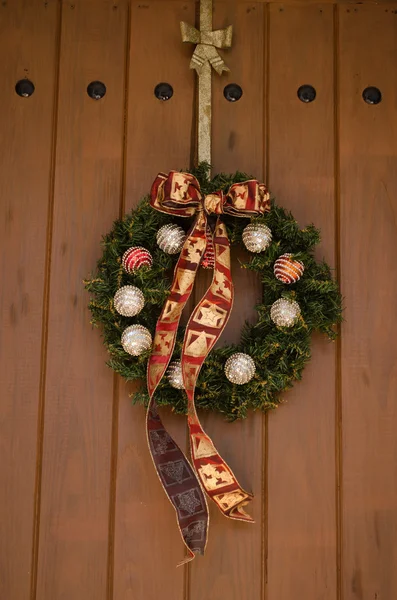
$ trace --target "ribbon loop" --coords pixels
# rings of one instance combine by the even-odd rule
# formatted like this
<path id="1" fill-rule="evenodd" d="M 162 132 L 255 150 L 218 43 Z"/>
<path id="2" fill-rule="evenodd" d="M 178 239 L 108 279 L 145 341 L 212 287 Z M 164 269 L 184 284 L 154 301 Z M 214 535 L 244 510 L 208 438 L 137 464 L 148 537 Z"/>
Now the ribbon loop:
<path id="1" fill-rule="evenodd" d="M 152 186 L 150 203 L 152 207 L 161 212 L 178 216 L 187 217 L 193 216 L 202 202 L 202 197 L 199 184 L 196 178 L 190 174 L 171 171 L 168 176 L 163 173 L 159 173 Z"/>
<path id="2" fill-rule="evenodd" d="M 182 21 L 180 25 L 182 40 L 184 42 L 188 42 L 198 44 L 201 42 L 201 35 L 200 31 L 193 26 L 187 23 Z"/>
<path id="3" fill-rule="evenodd" d="M 226 199 L 226 204 L 224 212 L 235 216 L 243 217 L 258 216 L 270 210 L 270 195 L 265 185 L 255 180 L 250 180 L 245 182 L 233 184 L 229 190 Z"/>
<path id="4" fill-rule="evenodd" d="M 147 415 L 147 433 L 151 455 L 164 489 L 175 509 L 182 537 L 189 551 L 189 557 L 193 558 L 195 553 L 203 553 L 206 544 L 208 524 L 208 511 L 202 493 L 202 487 L 226 517 L 252 522 L 252 518 L 242 509 L 254 497 L 240 486 L 232 471 L 217 451 L 212 441 L 202 428 L 195 409 L 194 394 L 197 378 L 205 359 L 221 335 L 232 310 L 233 298 L 233 285 L 230 267 L 230 247 L 226 227 L 220 218 L 223 213 L 243 217 L 258 215 L 270 210 L 270 198 L 265 185 L 254 180 L 233 184 L 227 193 L 220 191 L 203 196 L 197 179 L 191 174 L 172 171 L 167 175 L 159 173 L 152 186 L 150 203 L 153 208 L 162 212 L 182 217 L 197 216 L 188 234 L 176 265 L 170 292 L 157 322 L 152 353 L 148 363 L 147 383 L 150 400 Z M 188 421 L 193 468 L 164 429 L 158 416 L 154 393 L 166 370 L 173 353 L 181 313 L 191 294 L 197 271 L 206 248 L 208 231 L 207 220 L 210 214 L 218 215 L 212 242 L 215 257 L 212 282 L 206 293 L 193 311 L 186 328 L 181 360 L 184 385 L 188 401 Z"/>

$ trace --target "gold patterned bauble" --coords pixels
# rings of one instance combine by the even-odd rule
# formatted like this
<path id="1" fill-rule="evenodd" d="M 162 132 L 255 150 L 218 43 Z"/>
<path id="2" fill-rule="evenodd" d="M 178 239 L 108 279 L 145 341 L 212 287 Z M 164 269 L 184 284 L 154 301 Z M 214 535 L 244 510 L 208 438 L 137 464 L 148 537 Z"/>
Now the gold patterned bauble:
<path id="1" fill-rule="evenodd" d="M 151 334 L 147 328 L 137 323 L 126 328 L 123 333 L 121 339 L 121 343 L 125 351 L 129 354 L 134 356 L 138 356 L 151 347 L 152 343 L 152 338 Z"/>
<path id="2" fill-rule="evenodd" d="M 235 353 L 227 359 L 224 369 L 227 379 L 233 383 L 240 385 L 248 383 L 254 375 L 256 369 L 254 360 L 247 354 L 243 353 Z"/>
<path id="3" fill-rule="evenodd" d="M 302 275 L 304 271 L 304 266 L 302 262 L 293 259 L 292 254 L 286 253 L 281 256 L 275 261 L 274 268 L 274 274 L 276 278 L 286 284 L 290 284 L 295 283 L 299 280 Z"/>
<path id="4" fill-rule="evenodd" d="M 270 313 L 272 321 L 277 325 L 283 327 L 292 327 L 296 323 L 300 316 L 301 312 L 299 304 L 295 301 L 284 298 L 280 298 L 272 304 Z"/>
<path id="5" fill-rule="evenodd" d="M 170 364 L 167 370 L 167 377 L 170 384 L 173 388 L 178 389 L 184 389 L 184 386 L 182 374 L 182 366 L 181 361 L 174 361 L 170 363 Z"/>
<path id="6" fill-rule="evenodd" d="M 249 251 L 255 253 L 259 253 L 267 249 L 271 243 L 272 239 L 272 234 L 270 229 L 265 225 L 261 223 L 249 223 L 244 229 L 242 235 L 242 239 L 245 246 Z"/>
<path id="7" fill-rule="evenodd" d="M 143 309 L 145 302 L 143 292 L 138 288 L 131 285 L 127 285 L 120 288 L 116 293 L 114 297 L 114 309 L 121 315 L 127 317 L 132 317 L 137 315 Z"/>
<path id="8" fill-rule="evenodd" d="M 163 226 L 158 230 L 156 239 L 157 243 L 161 250 L 168 254 L 176 254 L 181 251 L 186 238 L 185 231 L 179 226 L 175 224 L 168 224 Z"/>

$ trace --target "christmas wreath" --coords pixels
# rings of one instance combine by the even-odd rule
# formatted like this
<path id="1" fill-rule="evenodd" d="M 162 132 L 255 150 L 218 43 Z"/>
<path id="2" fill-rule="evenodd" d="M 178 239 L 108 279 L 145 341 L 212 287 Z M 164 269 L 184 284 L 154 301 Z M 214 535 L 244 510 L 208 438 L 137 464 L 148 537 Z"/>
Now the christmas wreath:
<path id="1" fill-rule="evenodd" d="M 151 195 L 143 199 L 138 206 L 123 218 L 115 222 L 113 228 L 103 239 L 103 254 L 98 263 L 97 272 L 84 283 L 92 298 L 90 304 L 93 325 L 102 327 L 104 342 L 110 357 L 107 364 L 127 381 L 138 380 L 141 388 L 133 394 L 133 401 L 148 404 L 149 396 L 145 381 L 157 321 L 170 293 L 175 267 L 189 244 L 188 230 L 193 228 L 198 213 L 207 215 L 203 226 L 205 241 L 195 267 L 214 268 L 214 256 L 215 215 L 224 228 L 231 247 L 244 246 L 249 252 L 247 260 L 239 263 L 240 268 L 257 272 L 262 284 L 262 298 L 257 307 L 257 322 L 244 324 L 239 344 L 224 345 L 211 350 L 200 366 L 195 388 L 195 407 L 220 412 L 230 420 L 246 417 L 249 409 L 267 410 L 279 406 L 281 393 L 292 387 L 294 381 L 300 379 L 305 365 L 309 360 L 311 334 L 317 329 L 333 340 L 336 334 L 335 325 L 341 321 L 341 297 L 328 265 L 315 259 L 313 250 L 320 240 L 320 232 L 312 224 L 301 230 L 294 217 L 270 199 L 266 189 L 243 173 L 219 174 L 209 180 L 209 165 L 203 164 L 189 173 L 160 175 L 153 185 Z M 186 413 L 187 401 L 181 364 L 185 328 L 178 326 L 171 355 L 167 357 L 167 377 L 157 377 L 155 398 L 158 405 L 171 405 L 176 413 Z M 214 303 L 200 306 L 203 315 L 206 311 L 207 325 L 217 327 L 228 315 L 214 296 Z M 217 284 L 224 284 L 222 292 L 228 294 L 228 280 L 221 268 L 214 277 Z M 180 299 L 189 284 L 192 289 L 194 281 L 189 271 L 188 280 L 179 284 L 181 289 L 172 291 Z M 197 347 L 206 342 L 198 336 L 191 338 Z M 246 200 L 244 214 L 238 212 L 245 193 Z M 200 196 L 203 209 L 199 209 L 195 194 Z M 249 203 L 257 198 L 259 204 L 254 207 Z M 180 203 L 171 202 L 179 197 Z"/>

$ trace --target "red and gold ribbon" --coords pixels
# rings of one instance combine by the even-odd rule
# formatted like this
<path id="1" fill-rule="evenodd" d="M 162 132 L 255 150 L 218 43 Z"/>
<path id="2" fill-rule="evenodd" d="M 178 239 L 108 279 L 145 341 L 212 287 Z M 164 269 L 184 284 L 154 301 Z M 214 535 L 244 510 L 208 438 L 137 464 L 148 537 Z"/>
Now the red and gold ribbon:
<path id="1" fill-rule="evenodd" d="M 208 511 L 203 488 L 225 516 L 242 521 L 253 522 L 251 517 L 244 511 L 244 506 L 252 500 L 253 496 L 241 488 L 232 471 L 218 453 L 212 441 L 202 428 L 194 405 L 194 390 L 201 367 L 209 353 L 221 335 L 231 313 L 234 293 L 230 267 L 230 247 L 226 228 L 221 219 L 222 213 L 242 217 L 256 216 L 270 210 L 269 194 L 264 184 L 254 180 L 233 184 L 225 195 L 221 190 L 203 197 L 198 181 L 193 175 L 172 171 L 168 175 L 160 173 L 153 184 L 151 192 L 151 206 L 159 211 L 181 217 L 197 216 L 189 232 L 176 265 L 170 293 L 165 303 L 157 323 L 152 352 L 148 363 L 147 382 L 150 401 L 147 413 L 147 430 L 149 447 L 158 475 L 167 494 L 176 511 L 178 524 L 189 553 L 188 561 L 194 558 L 195 553 L 203 554 L 206 545 L 208 526 Z M 158 414 L 154 393 L 166 370 L 173 353 L 181 313 L 191 294 L 199 265 L 207 245 L 207 217 L 212 214 L 217 215 L 213 238 L 215 264 L 211 285 L 193 311 L 186 328 L 181 359 L 183 379 L 188 401 L 188 421 L 193 468 L 183 453 L 165 430 Z"/>

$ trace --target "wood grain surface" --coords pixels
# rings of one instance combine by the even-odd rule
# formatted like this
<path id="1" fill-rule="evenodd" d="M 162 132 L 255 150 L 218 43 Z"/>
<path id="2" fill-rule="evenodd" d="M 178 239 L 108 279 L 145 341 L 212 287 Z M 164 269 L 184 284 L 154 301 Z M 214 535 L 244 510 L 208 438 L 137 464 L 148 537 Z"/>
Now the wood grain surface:
<path id="1" fill-rule="evenodd" d="M 166 4 L 156 1 L 144 3 L 133 2 L 131 6 L 131 35 L 128 106 L 128 124 L 126 135 L 125 207 L 128 212 L 147 193 L 158 172 L 187 168 L 190 162 L 191 141 L 193 124 L 194 73 L 188 69 L 193 46 L 181 44 L 179 23 L 182 19 L 195 24 L 194 6 L 178 1 Z M 133 391 L 133 387 L 120 382 L 118 430 L 118 449 L 115 545 L 115 600 L 145 599 L 163 597 L 178 600 L 184 598 L 185 569 L 175 567 L 184 558 L 184 548 L 176 522 L 175 513 L 162 488 L 152 463 L 146 441 L 145 410 L 142 406 L 133 406 L 128 394 Z M 170 410 L 162 410 L 163 423 L 183 449 L 186 445 L 186 419 L 172 414 Z M 154 96 L 154 87 L 162 81 L 172 85 L 174 94 L 171 100 L 164 102 Z"/>
<path id="2" fill-rule="evenodd" d="M 197 5 L 191 0 L 47 0 L 0 2 L 0 159 L 0 268 L 2 287 L 0 298 L 0 598 L 6 600 L 329 600 L 394 600 L 397 596 L 396 333 L 394 302 L 397 290 L 396 252 L 397 92 L 397 4 L 390 2 L 358 4 L 292 0 L 288 3 L 214 0 L 214 29 L 234 25 L 233 47 L 221 53 L 232 72 L 213 79 L 213 172 L 243 170 L 265 180 L 280 204 L 292 210 L 302 227 L 312 221 L 323 230 L 319 254 L 339 271 L 346 308 L 341 340 L 335 345 L 315 336 L 312 361 L 299 384 L 284 397 L 285 405 L 266 417 L 257 414 L 242 422 L 228 425 L 217 415 L 202 414 L 203 424 L 245 488 L 254 490 L 255 498 L 250 508 L 256 525 L 228 522 L 211 506 L 210 536 L 205 557 L 177 570 L 184 551 L 173 512 L 154 471 L 145 439 L 144 409 L 131 404 L 131 387 L 111 374 L 99 333 L 91 330 L 83 282 L 101 254 L 100 239 L 119 215 L 137 205 L 158 172 L 190 167 L 195 141 L 195 73 L 188 68 L 194 46 L 181 43 L 179 21 L 197 24 Z M 256 277 L 239 268 L 236 254 L 232 264 L 236 295 L 233 313 L 220 343 L 237 339 L 244 319 L 256 319 L 253 307 L 261 291 Z M 186 419 L 164 409 L 164 422 L 175 439 L 187 449 Z M 104 99 L 95 102 L 86 93 L 88 83 L 101 80 L 108 87 Z M 229 104 L 222 94 L 227 83 L 237 83 L 244 89 L 241 101 Z M 14 84 L 27 76 L 37 86 L 31 98 L 19 98 Z M 169 103 L 156 100 L 153 89 L 160 82 L 170 83 L 175 93 Z M 366 86 L 377 86 L 383 95 L 380 105 L 367 105 L 361 97 Z M 315 86 L 316 101 L 304 105 L 296 95 L 302 84 Z M 199 273 L 194 299 L 197 303 L 209 283 L 210 273 Z"/>
<path id="3" fill-rule="evenodd" d="M 119 213 L 123 148 L 123 100 L 127 10 L 122 3 L 115 10 L 112 2 L 64 2 L 63 7 L 60 58 L 60 70 L 53 227 L 50 282 L 47 365 L 39 561 L 37 599 L 103 600 L 107 594 L 108 529 L 113 387 L 113 374 L 105 365 L 106 355 L 99 337 L 91 329 L 83 280 L 93 268 L 101 253 L 100 240 Z M 87 95 L 86 86 L 93 80 L 101 80 L 107 85 L 107 92 L 103 100 L 95 101 Z"/>
<path id="4" fill-rule="evenodd" d="M 342 341 L 342 381 L 343 499 L 342 592 L 345 598 L 361 600 L 379 600 L 397 597 L 396 547 L 397 527 L 397 419 L 396 400 L 397 378 L 397 327 L 395 317 L 395 299 L 397 292 L 397 271 L 394 259 L 397 249 L 396 199 L 397 168 L 397 75 L 395 64 L 397 45 L 397 4 L 388 10 L 383 7 L 357 6 L 353 12 L 342 6 L 339 13 L 340 28 L 339 47 L 340 82 L 341 246 L 341 283 L 346 302 L 346 310 Z M 377 86 L 384 96 L 379 105 L 367 105 L 360 95 L 367 86 Z"/>
<path id="5" fill-rule="evenodd" d="M 57 67 L 57 38 L 59 14 L 55 3 L 45 9 L 42 2 L 29 2 L 18 1 L 11 4 L 3 2 L 0 6 L 0 79 L 3 87 L 0 96 L 0 146 L 1 150 L 0 171 L 0 272 L 1 276 L 0 313 L 0 447 L 1 457 L 0 480 L 0 597 L 5 599 L 24 600 L 29 597 L 32 573 L 32 549 L 35 545 L 37 533 L 36 508 L 37 493 L 40 480 L 40 441 L 36 434 L 41 429 L 44 370 L 42 351 L 45 345 L 43 338 L 46 326 L 46 311 L 43 305 L 47 265 L 47 226 L 51 210 L 54 101 Z M 30 97 L 24 99 L 15 93 L 15 84 L 26 77 L 34 82 L 37 91 Z"/>
<path id="6" fill-rule="evenodd" d="M 336 591 L 335 422 L 335 345 L 319 337 L 313 340 L 312 361 L 303 374 L 303 380 L 284 396 L 286 404 L 269 416 L 268 469 L 268 600 L 288 600 L 298 598 L 334 600 Z M 324 5 L 301 7 L 271 5 L 270 9 L 269 90 L 269 187 L 279 203 L 292 210 L 301 227 L 313 222 L 322 230 L 322 243 L 317 257 L 333 264 L 335 248 L 334 148 L 333 7 Z M 302 84 L 312 84 L 317 92 L 316 100 L 308 105 L 298 100 L 297 91 Z"/>
<path id="7" fill-rule="evenodd" d="M 234 522 L 224 518 L 214 504 L 210 504 L 210 531 L 205 560 L 198 558 L 191 565 L 190 596 L 192 600 L 259 598 L 262 586 L 262 536 L 263 516 L 262 475 L 263 459 L 262 452 L 263 418 L 261 414 L 251 415 L 248 420 L 234 424 L 226 423 L 220 415 L 212 415 L 202 412 L 200 416 L 204 428 L 213 440 L 219 452 L 233 470 L 243 488 L 254 492 L 254 501 L 247 507 L 256 524 Z M 216 4 L 214 14 L 214 29 L 223 28 L 230 24 L 237 25 L 232 48 L 223 54 L 226 63 L 231 70 L 230 74 L 220 77 L 213 75 L 213 158 L 214 172 L 244 170 L 260 179 L 264 178 L 263 167 L 263 87 L 264 53 L 263 49 L 264 7 L 256 3 L 232 6 L 221 2 Z M 254 308 L 262 291 L 256 275 L 239 267 L 238 254 L 233 251 L 232 264 L 232 274 L 235 286 L 235 296 L 232 314 L 218 344 L 239 340 L 241 328 L 245 320 L 257 318 Z M 244 91 L 241 100 L 235 103 L 228 102 L 223 95 L 224 86 L 232 82 L 239 84 Z M 196 284 L 195 301 L 199 301 L 210 283 L 211 273 L 202 270 Z"/>

